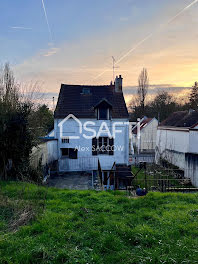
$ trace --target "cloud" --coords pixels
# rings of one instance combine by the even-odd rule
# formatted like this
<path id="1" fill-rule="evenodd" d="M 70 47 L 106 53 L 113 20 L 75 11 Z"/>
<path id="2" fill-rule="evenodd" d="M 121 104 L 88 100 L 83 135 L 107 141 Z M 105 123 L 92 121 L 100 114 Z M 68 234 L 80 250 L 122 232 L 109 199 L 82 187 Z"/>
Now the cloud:
<path id="1" fill-rule="evenodd" d="M 171 4 L 171 15 L 169 15 L 169 9 L 159 13 L 150 20 L 149 24 L 139 25 L 132 27 L 126 23 L 122 31 L 118 32 L 117 30 L 111 32 L 111 34 L 102 32 L 97 32 L 91 35 L 86 35 L 76 41 L 76 39 L 61 43 L 55 48 L 51 42 L 46 50 L 40 50 L 38 53 L 27 59 L 22 63 L 15 66 L 17 77 L 28 82 L 30 80 L 43 82 L 47 90 L 53 92 L 58 92 L 60 88 L 60 83 L 83 84 L 97 85 L 102 84 L 109 84 L 112 78 L 112 54 L 117 59 L 127 52 L 126 46 L 131 43 L 137 43 L 137 39 L 142 39 L 150 28 L 154 29 L 160 25 L 156 21 L 167 21 L 167 17 L 176 14 L 175 9 L 178 10 L 178 6 L 172 10 Z M 136 92 L 136 86 L 139 74 L 143 67 L 148 68 L 150 83 L 153 84 L 151 94 L 156 93 L 158 89 L 167 89 L 176 91 L 176 87 L 183 87 L 184 89 L 178 88 L 178 94 L 182 94 L 185 90 L 185 86 L 190 87 L 197 79 L 198 73 L 197 42 L 196 29 L 197 21 L 195 18 L 197 10 L 192 8 L 190 12 L 193 19 L 189 19 L 188 12 L 182 17 L 180 23 L 174 23 L 161 34 L 153 36 L 150 40 L 143 44 L 129 57 L 118 64 L 119 68 L 115 70 L 115 75 L 122 74 L 125 95 L 127 99 Z M 96 80 L 94 77 L 98 75 L 105 70 L 105 73 Z"/>
<path id="2" fill-rule="evenodd" d="M 166 91 L 172 93 L 180 92 L 184 90 L 189 89 L 189 91 L 191 87 L 181 87 L 173 86 L 170 84 L 156 84 L 152 85 L 152 83 L 149 87 L 148 92 L 149 95 L 154 94 L 154 95 L 158 93 L 159 92 Z M 125 94 L 129 94 L 133 95 L 137 93 L 137 86 L 128 86 L 124 87 L 124 92 Z"/>
<path id="3" fill-rule="evenodd" d="M 183 101 L 183 100 L 185 101 L 188 97 L 191 87 L 179 87 L 173 86 L 170 84 L 153 84 L 155 85 L 150 85 L 148 91 L 148 95 L 147 99 L 150 100 L 154 98 L 159 92 L 165 91 L 172 95 L 173 96 L 178 100 Z M 127 105 L 128 105 L 133 98 L 137 93 L 137 86 L 127 86 L 123 88 L 123 90 L 124 94 Z"/>
<path id="4" fill-rule="evenodd" d="M 20 26 L 12 26 L 9 28 L 13 29 L 24 30 L 32 30 L 32 28 Z"/>
<path id="5" fill-rule="evenodd" d="M 59 51 L 59 48 L 53 48 L 49 49 L 45 54 L 42 55 L 46 57 L 47 57 L 51 56 L 55 54 Z"/>

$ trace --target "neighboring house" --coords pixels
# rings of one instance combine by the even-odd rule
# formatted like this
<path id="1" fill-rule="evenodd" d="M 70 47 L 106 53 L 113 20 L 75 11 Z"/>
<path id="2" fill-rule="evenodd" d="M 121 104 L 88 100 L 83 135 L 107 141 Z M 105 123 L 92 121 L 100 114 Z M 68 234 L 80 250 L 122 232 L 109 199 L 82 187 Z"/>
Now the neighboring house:
<path id="1" fill-rule="evenodd" d="M 67 85 L 62 83 L 57 104 L 54 115 L 54 138 L 57 143 L 57 152 L 58 168 L 59 172 L 69 172 L 73 171 L 99 173 L 104 185 L 113 188 L 118 188 L 127 181 L 127 177 L 132 175 L 129 166 L 129 117 L 122 90 L 122 78 L 120 74 L 116 79 L 114 84 L 99 86 Z M 120 122 L 116 124 L 116 129 L 120 131 L 114 138 L 112 138 L 115 122 Z M 125 174 L 122 173 L 122 180 L 118 175 L 119 168 L 123 168 L 122 172 L 126 170 Z M 94 130 L 97 134 L 92 136 Z"/>
<path id="2" fill-rule="evenodd" d="M 145 116 L 140 121 L 139 125 L 138 126 L 138 122 L 136 125 L 132 127 L 132 133 L 134 149 L 138 151 L 138 147 L 139 148 L 139 152 L 143 153 L 144 152 L 153 152 L 155 151 L 156 141 L 157 130 L 158 124 L 158 120 L 155 118 L 149 118 Z M 139 138 L 138 135 L 138 128 L 140 132 Z"/>
<path id="3" fill-rule="evenodd" d="M 166 160 L 172 164 L 178 167 L 184 171 L 184 175 L 186 178 L 190 178 L 193 185 L 198 186 L 198 111 L 179 111 L 181 112 L 176 112 L 169 116 L 166 120 L 162 122 L 157 131 L 156 152 L 156 161 L 157 163 L 162 159 Z"/>
<path id="4" fill-rule="evenodd" d="M 44 167 L 54 163 L 58 159 L 57 154 L 57 139 L 55 139 L 54 134 L 54 130 L 52 130 L 49 134 L 44 137 L 40 138 L 44 141 L 34 148 L 33 146 L 32 152 L 30 158 L 30 164 L 35 168 L 36 168 L 40 165 Z"/>

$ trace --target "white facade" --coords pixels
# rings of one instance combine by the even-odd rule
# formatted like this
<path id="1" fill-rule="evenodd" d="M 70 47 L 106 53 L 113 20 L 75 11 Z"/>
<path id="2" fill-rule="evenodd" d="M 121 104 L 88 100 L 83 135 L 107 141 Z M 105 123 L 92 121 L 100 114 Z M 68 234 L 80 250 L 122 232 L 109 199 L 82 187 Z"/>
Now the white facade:
<path id="1" fill-rule="evenodd" d="M 32 152 L 30 158 L 30 164 L 35 168 L 37 168 L 40 162 L 42 166 L 46 166 L 45 165 L 57 160 L 58 159 L 57 152 L 58 154 L 57 147 L 57 140 L 50 140 L 52 141 L 47 141 L 40 144 L 36 147 L 33 147 Z"/>
<path id="2" fill-rule="evenodd" d="M 117 164 L 124 164 L 128 165 L 129 161 L 129 130 L 128 119 L 113 119 L 109 120 L 85 119 L 79 119 L 82 125 L 82 132 L 81 134 L 80 123 L 71 118 L 63 122 L 63 119 L 55 119 L 54 126 L 54 135 L 57 140 L 57 154 L 59 165 L 59 171 L 90 171 L 98 169 L 98 162 L 99 160 L 102 170 L 111 170 L 115 162 Z M 103 154 L 93 155 L 92 150 L 92 138 L 87 139 L 84 135 L 88 136 L 92 136 L 92 132 L 89 132 L 84 129 L 85 123 L 85 122 L 89 121 L 94 122 L 94 125 L 87 125 L 88 130 L 90 128 L 96 132 L 97 136 L 103 122 L 106 123 L 112 136 L 113 134 L 113 123 L 118 122 L 122 122 L 122 124 L 117 124 L 115 129 L 120 131 L 115 134 L 114 145 L 114 151 L 113 155 Z M 63 157 L 61 149 L 70 148 L 78 150 L 76 159 L 71 159 L 68 157 Z M 109 137 L 107 132 L 100 133 L 100 137 Z M 70 142 L 63 142 L 61 138 L 68 138 Z M 60 131 L 62 126 L 62 132 Z M 73 138 L 78 137 L 80 138 Z"/>
<path id="3" fill-rule="evenodd" d="M 198 131 L 196 128 L 194 129 L 174 127 L 159 127 L 157 131 L 156 150 L 156 162 L 159 162 L 160 158 L 164 159 L 183 170 L 185 173 L 185 177 L 190 178 L 192 182 L 195 186 L 198 186 Z M 193 155 L 193 159 L 191 158 Z"/>
<path id="4" fill-rule="evenodd" d="M 197 132 L 198 126 L 196 130 L 196 128 L 190 130 L 189 133 L 189 148 L 188 152 L 197 154 L 198 152 L 198 130 Z"/>
<path id="5" fill-rule="evenodd" d="M 142 152 L 150 152 L 155 150 L 156 144 L 157 130 L 158 124 L 158 120 L 155 118 L 152 119 L 152 120 L 141 127 L 140 134 L 139 143 L 138 142 L 138 133 L 133 133 L 133 142 L 136 149 L 137 149 L 139 145 L 139 151 Z M 141 126 L 141 124 L 139 125 Z"/>

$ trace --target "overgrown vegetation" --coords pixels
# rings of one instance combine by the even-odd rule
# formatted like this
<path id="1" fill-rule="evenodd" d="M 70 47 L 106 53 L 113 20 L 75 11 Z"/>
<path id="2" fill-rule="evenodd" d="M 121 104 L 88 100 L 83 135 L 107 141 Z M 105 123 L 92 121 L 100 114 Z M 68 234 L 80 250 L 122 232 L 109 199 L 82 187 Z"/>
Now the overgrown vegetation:
<path id="1" fill-rule="evenodd" d="M 4 67 L 0 73 L 0 179 L 14 179 L 34 181 L 39 182 L 41 179 L 39 174 L 37 174 L 35 170 L 30 167 L 29 163 L 32 147 L 39 143 L 38 137 L 47 134 L 48 129 L 52 127 L 53 119 L 53 113 L 44 105 L 36 105 L 34 101 L 33 101 L 22 92 L 21 87 L 16 81 L 8 63 Z"/>
<path id="2" fill-rule="evenodd" d="M 44 136 L 52 130 L 54 126 L 54 121 L 53 112 L 49 110 L 49 108 L 44 104 L 40 104 L 32 110 L 29 116 L 29 123 L 30 129 L 33 135 L 35 143 L 38 143 L 39 141 L 39 137 Z"/>
<path id="3" fill-rule="evenodd" d="M 92 263 L 103 264 L 128 263 L 132 264 L 141 263 L 197 263 L 198 251 L 198 208 L 197 204 L 198 194 L 172 194 L 150 193 L 145 198 L 132 199 L 125 197 L 125 193 L 117 192 L 71 191 L 40 187 L 30 184 L 23 183 L 1 182 L 1 200 L 0 221 L 0 263 L 13 263 L 17 264 L 30 263 Z M 32 216 L 23 221 L 17 221 L 24 212 L 31 212 Z M 11 227 L 15 223 L 14 229 Z"/>

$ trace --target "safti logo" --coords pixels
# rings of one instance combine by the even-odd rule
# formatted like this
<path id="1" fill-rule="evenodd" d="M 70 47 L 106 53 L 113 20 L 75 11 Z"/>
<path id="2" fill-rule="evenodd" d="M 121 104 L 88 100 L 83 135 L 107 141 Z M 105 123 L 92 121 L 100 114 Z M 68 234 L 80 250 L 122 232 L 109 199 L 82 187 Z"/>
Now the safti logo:
<path id="1" fill-rule="evenodd" d="M 64 138 L 63 133 L 63 126 L 69 119 L 73 119 L 74 121 L 78 123 L 79 127 L 79 133 L 82 134 L 82 129 L 83 127 L 81 121 L 72 114 L 70 114 L 62 120 L 58 125 L 60 128 L 60 137 L 63 138 Z M 72 139 L 79 139 L 79 136 L 69 136 L 71 140 Z"/>
<path id="2" fill-rule="evenodd" d="M 96 122 L 91 121 L 87 121 L 82 124 L 82 122 L 76 117 L 72 114 L 69 114 L 68 116 L 61 121 L 58 125 L 60 129 L 60 137 L 63 138 L 64 138 L 63 133 L 63 127 L 64 125 L 67 121 L 72 119 L 78 124 L 79 128 L 79 134 L 83 134 L 82 135 L 85 139 L 89 139 L 98 138 L 102 136 L 106 135 L 110 138 L 115 138 L 116 136 L 116 134 L 120 134 L 123 133 L 123 130 L 121 130 L 121 126 L 128 126 L 129 130 L 129 138 L 132 138 L 132 131 L 131 126 L 129 122 L 113 122 L 113 120 L 111 124 L 112 130 L 111 128 L 112 132 L 111 132 L 108 124 L 106 123 L 108 122 L 103 121 L 100 126 L 98 132 L 95 130 L 94 126 L 96 126 Z M 77 139 L 81 138 L 79 136 L 75 136 L 69 135 L 69 138 L 72 139 Z M 89 132 L 89 136 L 88 134 Z"/>

